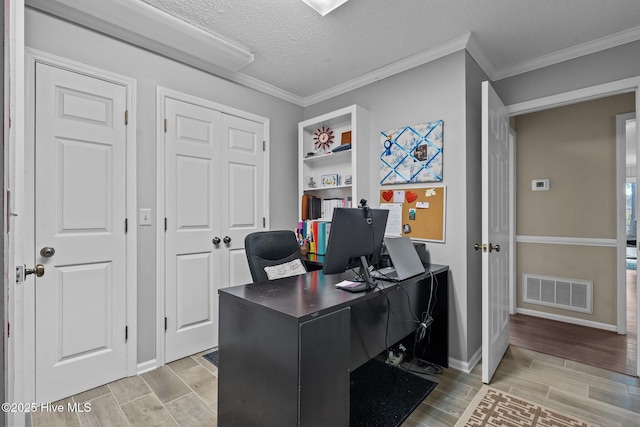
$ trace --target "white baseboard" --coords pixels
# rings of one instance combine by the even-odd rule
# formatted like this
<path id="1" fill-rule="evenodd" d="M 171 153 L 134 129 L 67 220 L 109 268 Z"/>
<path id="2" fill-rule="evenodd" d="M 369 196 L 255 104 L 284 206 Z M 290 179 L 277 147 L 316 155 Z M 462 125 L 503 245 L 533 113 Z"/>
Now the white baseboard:
<path id="1" fill-rule="evenodd" d="M 474 354 L 468 362 L 461 361 L 450 357 L 449 360 L 449 367 L 463 372 L 467 374 L 471 372 L 480 361 L 482 356 L 482 347 L 480 347 Z"/>
<path id="2" fill-rule="evenodd" d="M 617 325 L 614 325 L 597 322 L 560 315 L 528 309 L 521 308 L 517 308 L 515 313 L 536 317 L 568 323 L 600 329 L 613 332 L 617 332 Z"/>
<path id="3" fill-rule="evenodd" d="M 140 363 L 137 366 L 137 374 L 139 375 L 149 371 L 151 371 L 157 368 L 157 359 L 153 359 L 148 361 Z"/>

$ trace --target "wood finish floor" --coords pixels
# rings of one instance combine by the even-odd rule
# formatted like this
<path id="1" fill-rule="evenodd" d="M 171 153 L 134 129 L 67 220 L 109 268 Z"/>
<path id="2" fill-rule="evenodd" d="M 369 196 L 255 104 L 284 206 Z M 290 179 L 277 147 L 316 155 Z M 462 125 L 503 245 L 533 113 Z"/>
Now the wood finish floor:
<path id="1" fill-rule="evenodd" d="M 74 427 L 97 426 L 111 427 L 140 426 L 178 426 L 209 427 L 217 425 L 217 367 L 202 357 L 209 350 L 171 363 L 155 370 L 139 375 L 122 379 L 54 403 L 67 408 L 67 403 L 90 403 L 90 412 L 78 413 L 65 411 L 57 413 L 41 411 L 33 414 L 33 427 Z"/>
<path id="2" fill-rule="evenodd" d="M 201 357 L 204 352 L 141 375 L 120 380 L 77 395 L 55 404 L 70 402 L 91 403 L 91 413 L 34 413 L 32 425 L 49 427 L 122 426 L 215 426 L 217 402 L 217 368 Z M 640 380 L 633 377 L 516 347 L 510 346 L 490 386 L 599 425 L 615 427 L 640 427 Z M 445 369 L 441 375 L 427 375 L 439 385 L 419 406 L 404 423 L 403 427 L 453 427 L 481 387 L 481 365 L 477 365 L 469 375 L 453 369 Z"/>
<path id="3" fill-rule="evenodd" d="M 638 348 L 636 314 L 636 270 L 627 270 L 627 335 L 621 335 L 616 333 L 588 327 L 518 314 L 511 316 L 510 335 L 510 344 L 543 353 L 622 373 L 633 376 L 637 376 L 637 362 Z"/>
<path id="4" fill-rule="evenodd" d="M 577 332 L 562 332 L 558 341 L 564 343 L 567 357 L 559 357 L 511 345 L 500 364 L 490 386 L 539 404 L 577 417 L 601 426 L 622 427 L 640 427 L 640 379 L 611 370 L 614 363 L 600 347 L 609 348 L 609 353 L 625 354 L 624 358 L 634 358 L 632 347 L 637 353 L 637 337 L 634 346 L 627 341 L 626 353 L 622 350 L 623 344 L 610 344 L 609 340 L 618 339 L 617 335 L 594 339 L 591 345 L 584 340 L 593 338 L 591 329 L 578 343 L 568 344 L 566 338 L 575 336 Z M 207 351 L 172 363 L 150 372 L 111 383 L 55 403 L 66 406 L 68 402 L 91 403 L 91 411 L 83 413 L 63 412 L 35 412 L 32 419 L 34 427 L 137 426 L 213 426 L 217 425 L 217 368 L 201 356 Z M 443 374 L 425 376 L 438 383 L 437 387 L 418 407 L 402 426 L 407 427 L 453 427 L 482 387 L 480 363 L 469 375 L 453 369 L 445 369 Z M 545 352 L 551 352 L 551 347 L 560 348 L 564 345 L 547 344 L 538 347 Z M 630 319 L 630 336 L 635 333 L 635 309 Z M 604 368 L 594 366 L 596 358 L 605 360 Z M 576 361 L 574 356 L 592 354 L 581 358 L 589 364 Z M 541 335 L 548 335 L 559 326 L 554 326 Z M 521 322 L 517 317 L 512 326 L 520 326 Z M 544 341 L 539 337 L 528 341 Z"/>
<path id="5" fill-rule="evenodd" d="M 582 419 L 600 426 L 615 427 L 621 426 L 636 427 L 640 426 L 640 379 L 633 377 L 516 347 L 510 346 L 498 368 L 490 385 L 495 388 L 544 406 Z M 481 387 L 481 365 L 477 365 L 469 375 L 449 368 L 441 375 L 429 376 L 439 384 L 435 389 L 413 413 L 403 425 L 405 427 L 453 427 Z"/>

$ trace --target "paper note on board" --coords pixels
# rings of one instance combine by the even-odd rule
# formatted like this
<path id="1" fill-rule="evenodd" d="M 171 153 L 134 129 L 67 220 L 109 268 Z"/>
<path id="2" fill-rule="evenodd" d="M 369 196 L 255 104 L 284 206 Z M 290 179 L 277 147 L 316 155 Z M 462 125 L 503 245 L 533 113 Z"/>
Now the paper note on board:
<path id="1" fill-rule="evenodd" d="M 393 236 L 402 237 L 402 203 L 382 203 L 379 208 L 389 210 L 389 213 L 385 231 L 385 236 Z"/>
<path id="2" fill-rule="evenodd" d="M 416 208 L 423 209 L 428 209 L 429 207 L 429 202 L 417 202 L 416 204 Z"/>
<path id="3" fill-rule="evenodd" d="M 404 201 L 405 195 L 405 191 L 403 190 L 395 190 L 393 194 L 393 202 L 396 203 L 403 203 Z"/>
<path id="4" fill-rule="evenodd" d="M 431 197 L 436 195 L 436 189 L 434 188 L 430 188 L 425 190 L 425 197 Z"/>

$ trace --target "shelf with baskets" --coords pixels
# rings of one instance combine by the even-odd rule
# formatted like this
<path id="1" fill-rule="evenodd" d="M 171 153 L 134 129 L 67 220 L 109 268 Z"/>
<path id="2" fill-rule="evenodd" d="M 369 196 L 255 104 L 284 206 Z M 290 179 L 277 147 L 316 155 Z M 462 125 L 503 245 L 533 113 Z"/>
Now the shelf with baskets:
<path id="1" fill-rule="evenodd" d="M 321 218 L 330 220 L 333 208 L 336 204 L 346 206 L 356 206 L 361 197 L 367 197 L 368 189 L 368 111 L 359 106 L 353 105 L 299 123 L 298 138 L 299 171 L 298 175 L 299 201 L 298 211 L 301 219 L 306 219 L 310 216 L 302 213 L 304 196 L 322 199 L 322 205 L 331 207 L 321 211 Z M 318 211 L 309 219 L 316 219 Z"/>

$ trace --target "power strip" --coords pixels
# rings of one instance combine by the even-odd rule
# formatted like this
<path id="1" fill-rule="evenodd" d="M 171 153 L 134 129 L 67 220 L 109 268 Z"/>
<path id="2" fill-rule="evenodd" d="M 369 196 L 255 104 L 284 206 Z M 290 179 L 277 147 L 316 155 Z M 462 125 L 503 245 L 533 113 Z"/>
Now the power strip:
<path id="1" fill-rule="evenodd" d="M 389 351 L 388 356 L 386 360 L 386 363 L 393 366 L 397 366 L 401 364 L 404 358 L 404 354 L 402 353 L 394 354 L 393 351 Z"/>

